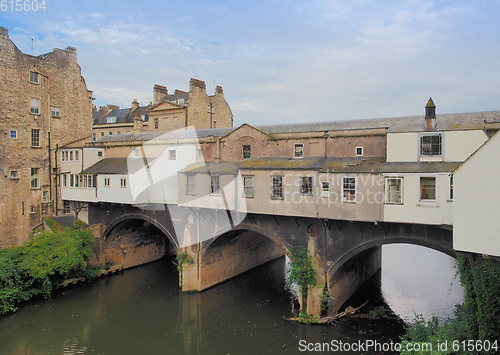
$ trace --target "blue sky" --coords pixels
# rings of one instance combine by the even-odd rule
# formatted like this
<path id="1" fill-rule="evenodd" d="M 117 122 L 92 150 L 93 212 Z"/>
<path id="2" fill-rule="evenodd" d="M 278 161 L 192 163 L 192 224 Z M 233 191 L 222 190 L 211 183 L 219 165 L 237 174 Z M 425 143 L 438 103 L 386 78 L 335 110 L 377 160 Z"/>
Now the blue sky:
<path id="1" fill-rule="evenodd" d="M 299 1 L 290 0 L 218 1 L 103 1 L 45 0 L 46 12 L 0 12 L 0 26 L 7 27 L 12 40 L 24 53 L 31 53 L 29 36 L 36 36 L 33 53 L 37 55 L 70 45 L 77 48 L 78 60 L 89 89 L 94 91 L 95 105 L 115 104 L 128 108 L 135 97 L 145 105 L 151 100 L 153 84 L 166 85 L 171 92 L 175 89 L 188 90 L 190 77 L 206 81 L 208 94 L 214 94 L 214 85 L 221 85 L 232 109 L 236 126 L 245 122 L 256 125 L 280 123 L 293 123 L 417 115 L 423 114 L 426 102 L 431 95 L 440 113 L 499 110 L 500 45 L 500 1 L 357 0 L 335 1 L 321 0 Z"/>

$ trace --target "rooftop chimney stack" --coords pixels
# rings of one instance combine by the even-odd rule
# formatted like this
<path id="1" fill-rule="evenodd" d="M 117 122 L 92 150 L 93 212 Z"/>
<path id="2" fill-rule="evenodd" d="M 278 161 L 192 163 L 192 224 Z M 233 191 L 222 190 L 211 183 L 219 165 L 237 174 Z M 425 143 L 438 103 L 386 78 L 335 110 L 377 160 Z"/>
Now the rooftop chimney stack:
<path id="1" fill-rule="evenodd" d="M 139 107 L 139 101 L 138 103 L 137 99 L 134 98 L 133 102 L 132 103 L 132 107 L 135 108 Z"/>
<path id="2" fill-rule="evenodd" d="M 425 113 L 426 129 L 429 130 L 435 129 L 436 125 L 436 107 L 431 97 L 430 97 L 425 107 Z"/>
<path id="3" fill-rule="evenodd" d="M 161 100 L 164 96 L 168 95 L 168 92 L 167 87 L 156 84 L 154 85 L 153 94 L 153 101 L 155 104 Z"/>

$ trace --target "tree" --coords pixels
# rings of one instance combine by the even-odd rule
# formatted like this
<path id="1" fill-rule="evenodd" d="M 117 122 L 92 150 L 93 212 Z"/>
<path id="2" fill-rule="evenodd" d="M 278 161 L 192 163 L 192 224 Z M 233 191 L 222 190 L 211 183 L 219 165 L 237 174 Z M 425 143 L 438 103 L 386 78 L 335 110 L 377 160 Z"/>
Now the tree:
<path id="1" fill-rule="evenodd" d="M 301 309 L 301 313 L 307 313 L 307 300 L 308 290 L 310 286 L 316 286 L 317 282 L 316 278 L 316 274 L 312 264 L 312 258 L 305 247 L 301 246 L 297 246 L 290 250 L 291 268 L 289 277 L 286 283 L 285 288 L 289 290 L 293 283 L 298 285 L 302 300 Z"/>

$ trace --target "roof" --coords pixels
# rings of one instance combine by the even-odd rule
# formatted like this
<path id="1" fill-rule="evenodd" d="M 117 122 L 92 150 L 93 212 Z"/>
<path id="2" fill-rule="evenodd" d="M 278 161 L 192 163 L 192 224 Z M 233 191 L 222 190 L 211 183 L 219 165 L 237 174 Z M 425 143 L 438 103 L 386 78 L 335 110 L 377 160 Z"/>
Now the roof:
<path id="1" fill-rule="evenodd" d="M 145 160 L 138 158 L 105 158 L 93 165 L 84 170 L 82 173 L 95 174 L 129 174 L 134 173 L 143 167 L 149 164 L 155 159 L 149 158 Z"/>
<path id="2" fill-rule="evenodd" d="M 105 124 L 122 123 L 133 123 L 138 111 L 140 115 L 145 117 L 146 122 L 148 116 L 147 111 L 150 106 L 147 106 L 140 106 L 133 110 L 132 111 L 133 107 L 129 108 L 115 109 L 111 111 L 107 114 L 104 114 L 105 111 L 94 111 L 92 116 L 93 118 L 93 125 Z M 108 118 L 112 120 L 112 122 L 108 123 Z"/>
<path id="3" fill-rule="evenodd" d="M 238 167 L 241 163 L 229 163 L 202 162 L 198 163 L 190 165 L 184 169 L 180 170 L 179 173 L 192 174 L 208 174 L 215 175 L 213 174 L 224 175 L 234 175 L 238 174 Z"/>

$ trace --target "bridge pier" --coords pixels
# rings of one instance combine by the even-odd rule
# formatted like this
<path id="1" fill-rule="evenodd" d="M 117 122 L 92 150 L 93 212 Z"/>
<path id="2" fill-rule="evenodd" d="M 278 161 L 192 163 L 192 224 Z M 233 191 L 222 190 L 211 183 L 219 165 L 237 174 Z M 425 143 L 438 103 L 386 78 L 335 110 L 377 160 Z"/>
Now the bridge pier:
<path id="1" fill-rule="evenodd" d="M 240 231 L 233 233 L 229 233 L 212 244 L 207 248 L 203 246 L 202 242 L 185 248 L 192 260 L 192 264 L 184 263 L 182 269 L 182 291 L 202 291 L 239 275 L 260 265 L 284 256 L 284 252 L 281 247 L 262 235 L 249 231 Z"/>

